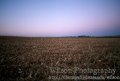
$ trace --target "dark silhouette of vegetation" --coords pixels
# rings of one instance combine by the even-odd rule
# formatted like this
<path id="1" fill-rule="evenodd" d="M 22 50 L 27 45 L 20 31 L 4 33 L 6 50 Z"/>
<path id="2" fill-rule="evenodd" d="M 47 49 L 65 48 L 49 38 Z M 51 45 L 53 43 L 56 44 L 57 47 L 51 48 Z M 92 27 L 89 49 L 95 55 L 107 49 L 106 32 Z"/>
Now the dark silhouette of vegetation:
<path id="1" fill-rule="evenodd" d="M 110 36 L 91 36 L 81 35 L 77 37 L 82 38 L 120 38 L 120 35 Z"/>

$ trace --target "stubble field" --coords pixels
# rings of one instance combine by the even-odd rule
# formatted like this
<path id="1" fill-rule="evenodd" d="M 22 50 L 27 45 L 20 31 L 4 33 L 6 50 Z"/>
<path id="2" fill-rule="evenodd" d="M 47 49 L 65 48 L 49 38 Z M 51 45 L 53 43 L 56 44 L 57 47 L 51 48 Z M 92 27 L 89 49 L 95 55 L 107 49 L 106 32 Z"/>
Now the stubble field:
<path id="1" fill-rule="evenodd" d="M 53 77 L 51 77 L 55 79 L 50 79 L 51 76 L 58 76 L 67 75 L 71 76 L 76 75 L 74 76 L 87 75 L 92 75 L 94 74 L 82 73 L 77 72 L 75 73 L 71 71 L 76 67 L 83 69 L 116 69 L 115 75 L 119 76 L 120 74 L 120 38 L 34 38 L 14 37 L 0 37 L 0 81 L 80 81 L 82 80 L 66 79 L 62 79 Z M 56 69 L 52 73 L 52 68 Z M 101 74 L 98 74 L 94 76 L 101 75 Z M 61 69 L 63 70 L 65 71 L 61 71 Z M 86 79 L 87 81 L 90 79 Z M 103 73 L 102 75 L 105 76 Z"/>

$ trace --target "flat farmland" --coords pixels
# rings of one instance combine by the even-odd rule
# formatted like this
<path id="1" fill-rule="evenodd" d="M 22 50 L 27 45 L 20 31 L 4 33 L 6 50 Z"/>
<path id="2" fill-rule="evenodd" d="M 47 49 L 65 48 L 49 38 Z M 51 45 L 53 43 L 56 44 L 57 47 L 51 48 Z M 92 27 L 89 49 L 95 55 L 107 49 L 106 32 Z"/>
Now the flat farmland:
<path id="1" fill-rule="evenodd" d="M 74 76 L 87 75 L 94 75 L 91 73 L 81 73 L 76 71 L 76 73 L 74 68 L 83 69 L 81 70 L 88 69 L 114 69 L 116 70 L 114 74 L 112 75 L 116 76 L 115 75 L 119 76 L 120 74 L 120 38 L 76 38 L 72 37 L 60 38 L 54 37 L 48 38 L 50 37 L 37 38 L 17 37 L 0 37 L 0 81 L 80 81 L 82 80 L 67 79 L 63 78 L 63 79 L 52 77 L 50 76 L 60 76 L 64 75 L 67 76 L 67 75 L 71 76 L 76 75 Z M 98 73 L 100 74 L 95 74 L 96 76 L 101 75 L 105 76 L 103 72 L 103 74 Z M 90 79 L 86 79 L 87 81 Z M 108 75 L 110 74 L 109 72 Z"/>

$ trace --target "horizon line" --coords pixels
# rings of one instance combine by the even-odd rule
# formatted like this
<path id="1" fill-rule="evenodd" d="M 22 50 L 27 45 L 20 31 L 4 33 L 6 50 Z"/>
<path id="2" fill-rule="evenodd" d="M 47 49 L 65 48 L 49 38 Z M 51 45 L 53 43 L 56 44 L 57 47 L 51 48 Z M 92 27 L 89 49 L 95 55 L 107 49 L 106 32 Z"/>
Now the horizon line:
<path id="1" fill-rule="evenodd" d="M 73 35 L 69 36 L 22 36 L 18 35 L 20 36 L 16 35 L 0 35 L 0 37 L 20 37 L 33 38 L 40 38 L 44 37 L 42 38 L 46 37 L 50 38 L 55 37 L 55 38 L 66 37 L 76 37 L 80 38 L 84 37 L 82 38 L 87 37 L 89 38 L 92 37 L 90 38 L 95 37 L 120 37 L 120 35 L 101 35 L 97 36 L 93 35 L 80 35 L 74 36 L 76 35 L 72 36 Z"/>

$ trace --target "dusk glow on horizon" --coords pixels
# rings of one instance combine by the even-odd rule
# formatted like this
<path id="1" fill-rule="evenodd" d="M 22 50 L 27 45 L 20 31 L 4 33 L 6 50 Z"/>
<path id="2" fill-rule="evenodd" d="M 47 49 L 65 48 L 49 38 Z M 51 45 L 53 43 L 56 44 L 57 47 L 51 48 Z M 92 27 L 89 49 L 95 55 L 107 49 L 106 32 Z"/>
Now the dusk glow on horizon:
<path id="1" fill-rule="evenodd" d="M 52 36 L 58 37 L 61 36 L 69 36 L 88 35 L 97 36 L 120 35 L 120 0 L 0 0 L 0 35 L 19 36 L 49 36 L 47 37 Z"/>

